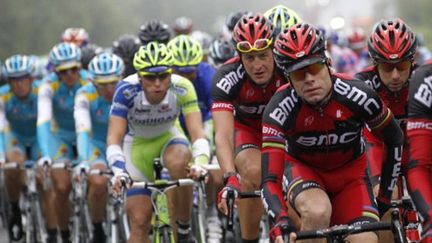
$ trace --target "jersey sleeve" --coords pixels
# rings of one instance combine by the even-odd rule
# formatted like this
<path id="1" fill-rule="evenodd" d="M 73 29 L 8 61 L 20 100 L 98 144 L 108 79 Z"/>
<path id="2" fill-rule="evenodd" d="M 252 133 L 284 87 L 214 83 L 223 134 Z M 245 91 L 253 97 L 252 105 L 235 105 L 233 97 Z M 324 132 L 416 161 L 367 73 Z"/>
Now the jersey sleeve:
<path id="1" fill-rule="evenodd" d="M 283 127 L 285 121 L 280 120 L 281 116 L 277 115 L 281 112 L 278 107 L 279 102 L 283 100 L 285 92 L 284 91 L 280 91 L 275 94 L 267 105 L 263 115 L 262 130 L 262 182 L 263 204 L 269 216 L 274 220 L 276 220 L 280 217 L 288 215 L 287 208 L 284 198 L 282 188 L 282 181 L 285 164 L 284 160 L 286 137 Z"/>
<path id="2" fill-rule="evenodd" d="M 127 82 L 123 81 L 118 84 L 118 85 L 114 94 L 110 112 L 111 117 L 112 116 L 117 116 L 126 119 L 128 114 L 129 108 L 133 106 L 133 102 L 134 98 L 138 91 L 137 89 L 134 85 Z"/>
<path id="3" fill-rule="evenodd" d="M 92 127 L 91 121 L 90 108 L 90 99 L 92 94 L 86 91 L 86 87 L 81 87 L 77 92 L 75 98 L 74 107 L 74 111 L 75 127 L 77 135 L 77 146 L 79 158 L 82 160 L 88 161 L 90 157 L 90 135 Z"/>
<path id="4" fill-rule="evenodd" d="M 178 99 L 180 103 L 181 108 L 184 115 L 194 112 L 200 112 L 200 109 L 198 104 L 197 97 L 195 90 L 191 82 L 185 78 L 181 78 L 177 80 L 173 80 L 173 91 L 175 92 Z M 173 79 L 177 78 L 177 76 L 173 76 Z"/>
<path id="5" fill-rule="evenodd" d="M 425 146 L 425 144 L 431 144 L 432 138 L 432 65 L 425 65 L 416 70 L 416 71 L 411 78 L 410 82 L 409 91 L 407 135 L 410 146 L 410 164 L 418 166 L 421 165 L 428 165 L 432 164 L 432 151 L 429 146 Z"/>
<path id="6" fill-rule="evenodd" d="M 37 115 L 38 113 L 37 124 L 37 139 L 43 156 L 50 156 L 49 151 L 51 139 L 51 120 L 53 116 L 52 111 L 52 100 L 54 93 L 50 82 L 47 81 L 42 84 L 39 90 L 38 94 Z"/>
<path id="7" fill-rule="evenodd" d="M 228 111 L 233 112 L 234 110 L 233 100 L 237 93 L 239 82 L 244 76 L 245 72 L 236 66 L 241 67 L 233 63 L 229 63 L 219 68 L 213 78 L 212 85 L 212 101 L 213 99 L 212 108 L 212 112 L 217 111 Z"/>

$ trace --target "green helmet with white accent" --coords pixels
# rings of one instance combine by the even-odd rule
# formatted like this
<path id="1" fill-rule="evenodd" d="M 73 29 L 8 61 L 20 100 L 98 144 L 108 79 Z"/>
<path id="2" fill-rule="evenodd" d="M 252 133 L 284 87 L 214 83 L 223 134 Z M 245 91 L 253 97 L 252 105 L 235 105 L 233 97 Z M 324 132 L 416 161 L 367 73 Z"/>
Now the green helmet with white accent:
<path id="1" fill-rule="evenodd" d="M 165 67 L 170 68 L 173 64 L 174 58 L 173 60 L 173 55 L 170 49 L 168 49 L 166 45 L 161 43 L 155 42 L 151 42 L 144 46 L 141 46 L 134 56 L 133 63 L 134 68 L 138 71 L 145 71 L 149 68 L 156 67 Z"/>

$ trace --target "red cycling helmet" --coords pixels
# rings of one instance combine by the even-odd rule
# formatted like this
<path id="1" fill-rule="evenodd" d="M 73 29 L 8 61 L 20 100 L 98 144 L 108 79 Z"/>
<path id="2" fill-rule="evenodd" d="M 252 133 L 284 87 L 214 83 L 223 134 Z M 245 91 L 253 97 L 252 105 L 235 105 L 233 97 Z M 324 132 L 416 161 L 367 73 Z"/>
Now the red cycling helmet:
<path id="1" fill-rule="evenodd" d="M 383 20 L 378 23 L 375 27 L 368 41 L 368 47 L 369 55 L 376 61 L 393 61 L 397 62 L 403 60 L 412 59 L 416 51 L 417 45 L 417 40 L 415 35 L 407 25 L 400 19 L 393 19 L 389 20 Z"/>
<path id="2" fill-rule="evenodd" d="M 305 67 L 318 62 L 326 60 L 325 50 L 326 46 L 325 39 L 323 33 L 316 27 L 306 23 L 300 23 L 288 29 L 283 30 L 278 37 L 273 50 L 276 64 L 287 74 L 291 72 Z"/>
<path id="3" fill-rule="evenodd" d="M 242 16 L 238 21 L 233 30 L 233 38 L 232 36 L 233 41 L 236 46 L 240 42 L 247 42 L 253 47 L 256 41 L 260 39 L 264 39 L 271 40 L 273 37 L 274 31 L 272 23 L 268 20 L 260 13 L 256 13 L 254 14 L 247 14 Z"/>
<path id="4" fill-rule="evenodd" d="M 80 47 L 82 47 L 89 43 L 89 35 L 87 31 L 83 28 L 71 28 L 73 27 L 65 29 L 65 30 L 62 34 L 61 38 L 62 42 L 73 43 Z"/>
<path id="5" fill-rule="evenodd" d="M 366 36 L 362 28 L 354 28 L 349 34 L 347 38 L 348 40 L 348 44 L 351 49 L 356 50 L 363 49 L 365 45 Z"/>

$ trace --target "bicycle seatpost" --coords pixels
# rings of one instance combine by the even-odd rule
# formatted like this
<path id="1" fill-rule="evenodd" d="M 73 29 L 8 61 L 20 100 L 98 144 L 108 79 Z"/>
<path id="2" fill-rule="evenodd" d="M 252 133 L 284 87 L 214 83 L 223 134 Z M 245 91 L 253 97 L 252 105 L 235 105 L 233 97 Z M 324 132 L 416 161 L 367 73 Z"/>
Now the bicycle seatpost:
<path id="1" fill-rule="evenodd" d="M 161 175 L 162 167 L 161 161 L 159 157 L 155 158 L 154 158 L 153 162 L 155 177 L 157 179 L 161 179 Z"/>
<path id="2" fill-rule="evenodd" d="M 227 221 L 227 229 L 231 231 L 232 229 L 233 231 L 234 217 L 234 199 L 235 201 L 234 191 L 232 190 L 228 190 L 227 193 L 227 198 L 226 198 L 228 210 Z"/>

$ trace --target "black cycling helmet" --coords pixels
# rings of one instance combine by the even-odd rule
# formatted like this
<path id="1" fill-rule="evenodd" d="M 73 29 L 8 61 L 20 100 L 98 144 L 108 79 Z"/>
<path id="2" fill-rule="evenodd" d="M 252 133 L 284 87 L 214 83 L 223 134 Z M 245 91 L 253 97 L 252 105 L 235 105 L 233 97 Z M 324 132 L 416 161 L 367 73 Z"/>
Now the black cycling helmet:
<path id="1" fill-rule="evenodd" d="M 246 12 L 245 12 L 235 11 L 237 12 L 233 12 L 229 13 L 227 17 L 226 18 L 226 26 L 230 32 L 232 32 L 235 26 L 240 19 Z"/>
<path id="2" fill-rule="evenodd" d="M 113 42 L 113 48 L 112 46 L 113 53 L 119 56 L 123 59 L 125 66 L 125 72 L 123 76 L 127 76 L 136 72 L 132 64 L 134 55 L 138 51 L 141 44 L 139 38 L 133 35 L 121 35 L 117 40 Z"/>
<path id="3" fill-rule="evenodd" d="M 88 69 L 88 66 L 93 57 L 94 57 L 102 52 L 103 50 L 102 48 L 94 44 L 89 44 L 81 48 L 81 62 L 82 66 L 84 69 Z"/>
<path id="4" fill-rule="evenodd" d="M 226 40 L 220 39 L 215 39 L 211 44 L 209 50 L 209 54 L 211 58 L 215 64 L 220 64 L 225 62 L 230 59 L 236 55 L 236 50 L 232 43 L 232 42 Z"/>
<path id="5" fill-rule="evenodd" d="M 158 41 L 156 42 L 167 44 L 170 39 L 171 34 L 169 28 L 169 26 L 163 22 L 155 19 L 153 19 L 149 21 L 140 26 L 140 29 L 138 35 L 139 38 L 144 45 L 152 41 Z"/>

